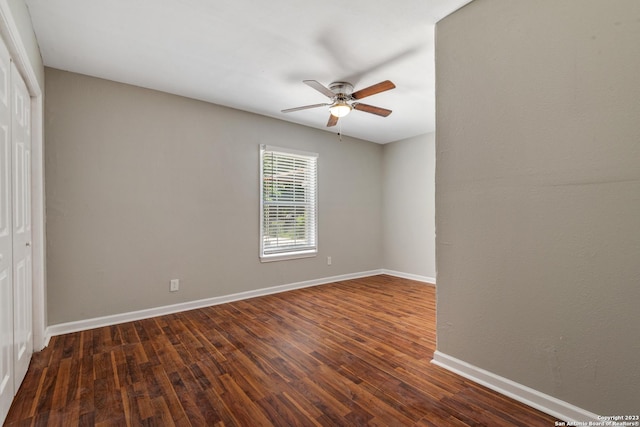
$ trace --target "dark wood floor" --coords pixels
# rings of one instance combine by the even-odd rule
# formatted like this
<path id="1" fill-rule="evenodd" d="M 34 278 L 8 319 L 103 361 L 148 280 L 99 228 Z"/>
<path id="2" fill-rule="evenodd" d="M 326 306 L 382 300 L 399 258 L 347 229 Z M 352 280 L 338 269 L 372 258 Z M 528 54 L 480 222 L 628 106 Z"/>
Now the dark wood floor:
<path id="1" fill-rule="evenodd" d="M 7 426 L 47 425 L 198 426 L 347 426 L 553 426 L 555 419 L 464 379 L 430 363 L 435 347 L 435 287 L 385 275 L 308 288 L 170 315 L 54 337 L 46 349 L 35 355 L 6 421 Z"/>

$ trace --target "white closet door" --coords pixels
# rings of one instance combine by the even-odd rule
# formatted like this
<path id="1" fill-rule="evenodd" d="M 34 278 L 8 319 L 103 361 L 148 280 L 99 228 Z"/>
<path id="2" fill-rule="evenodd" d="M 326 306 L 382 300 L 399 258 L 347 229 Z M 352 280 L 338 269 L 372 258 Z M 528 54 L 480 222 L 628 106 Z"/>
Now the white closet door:
<path id="1" fill-rule="evenodd" d="M 33 350 L 32 303 L 32 255 L 31 240 L 32 236 L 31 217 L 31 146 L 30 123 L 30 99 L 26 86 L 13 63 L 11 63 L 11 86 L 12 112 L 11 133 L 13 166 L 12 164 L 13 212 L 13 285 L 14 341 L 14 375 L 15 391 L 19 387 L 27 371 Z"/>
<path id="2" fill-rule="evenodd" d="M 11 111 L 10 78 L 11 71 L 9 54 L 4 44 L 0 38 L 0 425 L 5 418 L 14 396 L 14 362 L 13 297 L 12 226 L 12 189 L 11 184 L 12 172 L 11 137 L 10 131 L 11 125 Z"/>

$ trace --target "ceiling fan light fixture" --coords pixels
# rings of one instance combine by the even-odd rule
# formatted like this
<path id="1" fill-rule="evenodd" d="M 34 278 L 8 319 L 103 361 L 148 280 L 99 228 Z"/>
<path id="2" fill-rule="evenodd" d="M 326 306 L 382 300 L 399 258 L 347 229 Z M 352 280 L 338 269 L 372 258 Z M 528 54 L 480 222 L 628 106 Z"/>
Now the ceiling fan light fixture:
<path id="1" fill-rule="evenodd" d="M 339 118 L 346 116 L 351 111 L 352 107 L 348 104 L 345 102 L 338 102 L 329 108 L 331 115 L 332 115 Z"/>

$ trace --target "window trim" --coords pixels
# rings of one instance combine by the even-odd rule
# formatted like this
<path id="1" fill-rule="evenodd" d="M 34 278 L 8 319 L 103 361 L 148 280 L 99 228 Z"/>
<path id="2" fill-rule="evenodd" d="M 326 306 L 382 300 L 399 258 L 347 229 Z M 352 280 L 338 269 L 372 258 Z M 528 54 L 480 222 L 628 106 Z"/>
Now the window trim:
<path id="1" fill-rule="evenodd" d="M 292 149 L 261 144 L 259 158 L 260 207 L 259 224 L 260 233 L 259 238 L 259 257 L 261 262 L 268 262 L 297 259 L 315 257 L 318 253 L 318 162 L 319 154 L 315 153 Z M 264 157 L 265 152 L 271 152 L 300 157 L 315 159 L 314 196 L 313 202 L 314 216 L 314 223 L 312 228 L 314 235 L 314 246 L 312 249 L 292 250 L 276 253 L 264 254 L 264 240 Z"/>

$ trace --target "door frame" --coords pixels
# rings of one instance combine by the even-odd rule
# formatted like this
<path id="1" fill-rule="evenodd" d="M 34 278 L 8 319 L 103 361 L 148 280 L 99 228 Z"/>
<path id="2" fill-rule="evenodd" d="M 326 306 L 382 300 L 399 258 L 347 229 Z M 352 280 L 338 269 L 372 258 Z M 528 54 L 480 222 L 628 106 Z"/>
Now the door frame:
<path id="1" fill-rule="evenodd" d="M 44 348 L 48 342 L 46 334 L 47 319 L 46 310 L 46 258 L 44 172 L 43 141 L 44 137 L 43 124 L 44 107 L 43 96 L 43 89 L 38 81 L 36 72 L 33 67 L 16 21 L 7 0 L 0 0 L 0 34 L 4 40 L 13 61 L 27 86 L 31 102 L 31 134 L 32 140 L 31 177 L 32 243 L 32 260 L 33 332 L 33 351 L 38 351 Z M 31 25 L 26 31 L 33 31 Z"/>

